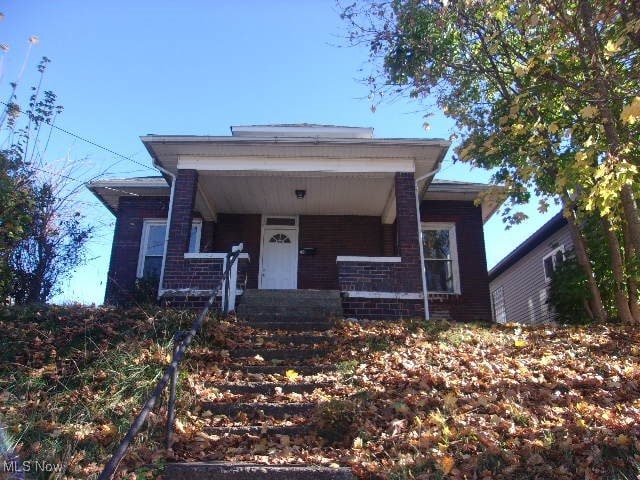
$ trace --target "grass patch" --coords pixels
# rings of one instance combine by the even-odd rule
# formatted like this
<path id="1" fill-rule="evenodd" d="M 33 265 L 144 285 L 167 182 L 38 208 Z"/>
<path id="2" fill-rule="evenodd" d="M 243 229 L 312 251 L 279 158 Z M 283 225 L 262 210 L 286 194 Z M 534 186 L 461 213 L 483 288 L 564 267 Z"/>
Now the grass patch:
<path id="1" fill-rule="evenodd" d="M 0 325 L 9 341 L 8 348 L 0 350 L 0 421 L 5 427 L 4 449 L 13 448 L 22 461 L 55 467 L 57 472 L 39 471 L 29 473 L 35 478 L 88 478 L 99 472 L 147 398 L 166 366 L 171 353 L 173 333 L 190 325 L 193 318 L 191 314 L 153 308 L 122 311 L 103 308 L 65 307 L 46 307 L 40 308 L 0 308 Z M 162 451 L 165 402 L 151 416 L 136 440 L 132 453 L 123 464 L 124 470 L 135 471 L 140 464 L 158 462 L 159 458 L 152 451 Z M 200 342 L 215 341 L 212 337 Z"/>

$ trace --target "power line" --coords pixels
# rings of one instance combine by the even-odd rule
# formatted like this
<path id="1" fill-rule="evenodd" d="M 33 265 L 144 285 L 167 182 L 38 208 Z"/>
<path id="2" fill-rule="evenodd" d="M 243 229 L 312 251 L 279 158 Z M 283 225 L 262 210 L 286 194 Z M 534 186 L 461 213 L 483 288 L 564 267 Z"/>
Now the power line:
<path id="1" fill-rule="evenodd" d="M 133 159 L 108 148 L 63 128 L 59 127 L 47 120 L 44 120 L 44 122 L 53 128 L 82 141 L 94 146 L 123 159 L 127 160 L 144 168 L 149 170 L 158 171 L 154 168 Z M 9 108 L 10 104 L 4 101 L 0 101 L 0 102 Z"/>

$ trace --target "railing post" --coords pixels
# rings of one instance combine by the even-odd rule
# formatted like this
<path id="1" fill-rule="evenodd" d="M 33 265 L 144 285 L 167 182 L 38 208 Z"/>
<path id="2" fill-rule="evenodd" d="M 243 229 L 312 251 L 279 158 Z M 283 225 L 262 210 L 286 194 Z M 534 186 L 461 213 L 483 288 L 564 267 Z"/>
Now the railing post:
<path id="1" fill-rule="evenodd" d="M 175 369 L 174 369 L 170 378 L 170 388 L 168 406 L 166 430 L 166 449 L 168 450 L 172 448 L 174 427 L 175 423 L 175 412 L 176 390 L 178 375 L 178 368 L 177 364 Z M 174 362 L 176 357 L 177 352 L 187 334 L 187 331 L 179 331 L 174 334 L 173 345 L 172 362 Z"/>
<path id="2" fill-rule="evenodd" d="M 243 243 L 240 243 L 239 245 L 232 247 L 232 254 L 237 252 L 238 256 L 232 266 L 229 272 L 229 280 L 228 282 L 231 288 L 227 306 L 227 312 L 230 311 L 235 310 L 236 297 L 237 285 L 238 269 L 239 259 L 239 255 L 242 251 L 244 247 Z"/>
<path id="3" fill-rule="evenodd" d="M 230 269 L 228 269 L 229 263 L 233 253 L 233 249 L 232 252 L 227 253 L 224 264 L 225 275 L 224 278 L 224 286 L 223 291 L 224 289 L 222 300 L 222 311 L 227 314 L 229 310 L 229 303 L 230 281 Z M 235 267 L 235 261 L 234 264 Z"/>

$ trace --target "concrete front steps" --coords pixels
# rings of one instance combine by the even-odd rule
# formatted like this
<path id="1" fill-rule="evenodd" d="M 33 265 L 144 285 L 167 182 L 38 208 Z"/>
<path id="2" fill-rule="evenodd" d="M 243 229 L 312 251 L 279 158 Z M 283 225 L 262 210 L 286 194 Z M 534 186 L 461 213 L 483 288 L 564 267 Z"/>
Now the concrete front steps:
<path id="1" fill-rule="evenodd" d="M 275 330 L 283 328 L 297 331 L 320 330 L 327 330 L 331 327 L 330 319 L 342 318 L 343 314 L 340 293 L 336 290 L 278 290 L 250 289 L 245 291 L 239 301 L 237 312 L 238 318 L 247 320 L 249 325 L 259 328 Z"/>
<path id="2" fill-rule="evenodd" d="M 336 469 L 332 468 L 311 466 L 270 466 L 238 463 L 234 464 L 220 462 L 213 463 L 168 464 L 165 469 L 165 478 L 176 480 L 209 479 L 248 480 L 262 479 L 277 480 L 353 480 L 353 476 L 350 469 L 340 468 Z"/>
<path id="3" fill-rule="evenodd" d="M 343 467 L 336 468 L 314 465 L 269 465 L 228 461 L 227 448 L 234 445 L 233 441 L 241 441 L 244 448 L 280 441 L 284 437 L 294 445 L 309 445 L 318 441 L 309 420 L 317 406 L 312 395 L 334 387 L 330 374 L 336 366 L 319 361 L 329 353 L 332 342 L 331 321 L 326 317 L 330 313 L 333 318 L 338 314 L 339 295 L 333 293 L 331 302 L 326 299 L 326 292 L 288 295 L 278 291 L 254 291 L 256 296 L 249 295 L 249 302 L 237 311 L 259 328 L 252 337 L 253 348 L 244 347 L 229 351 L 229 362 L 219 380 L 205 383 L 205 388 L 212 393 L 200 399 L 198 413 L 201 418 L 216 419 L 200 430 L 211 443 L 204 458 L 211 461 L 172 463 L 166 465 L 163 475 L 164 480 L 204 479 L 251 480 L 354 480 L 351 469 Z M 312 315 L 313 320 L 304 322 L 296 320 L 296 305 L 306 301 L 314 302 L 324 315 Z M 278 301 L 288 304 L 276 313 L 286 314 L 274 322 L 272 317 L 265 319 L 255 313 L 278 310 L 263 307 L 275 307 Z M 294 379 L 287 378 L 286 373 L 289 369 L 295 371 L 298 377 Z M 180 445 L 175 445 L 176 453 L 180 456 Z"/>

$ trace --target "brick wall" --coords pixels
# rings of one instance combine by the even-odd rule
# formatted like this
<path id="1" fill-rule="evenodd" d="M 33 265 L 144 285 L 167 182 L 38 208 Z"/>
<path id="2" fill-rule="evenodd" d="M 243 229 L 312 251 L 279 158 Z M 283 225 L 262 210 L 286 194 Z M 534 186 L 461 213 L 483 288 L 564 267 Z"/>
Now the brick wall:
<path id="1" fill-rule="evenodd" d="M 162 288 L 166 289 L 179 288 L 186 288 L 182 283 L 190 273 L 184 269 L 188 268 L 184 255 L 188 250 L 198 178 L 198 171 L 189 169 L 179 170 L 175 182 L 174 193 L 165 263 L 165 270 Z"/>
<path id="2" fill-rule="evenodd" d="M 338 272 L 340 291 L 347 291 L 388 292 L 396 292 L 407 293 L 406 286 L 402 278 L 405 268 L 400 262 L 395 263 L 387 262 L 359 262 L 348 261 L 346 262 L 338 262 Z"/>
<path id="3" fill-rule="evenodd" d="M 382 256 L 397 256 L 396 228 L 396 224 L 395 222 L 392 224 L 382 224 Z"/>
<path id="4" fill-rule="evenodd" d="M 422 299 L 417 300 L 354 298 L 343 298 L 342 302 L 344 315 L 347 318 L 352 317 L 360 319 L 379 320 L 392 320 L 412 318 L 424 318 L 424 304 Z"/>
<path id="5" fill-rule="evenodd" d="M 165 270 L 164 281 L 164 289 L 186 289 L 209 290 L 216 287 L 222 278 L 223 268 L 223 259 L 215 258 L 183 258 L 180 270 Z"/>
<path id="6" fill-rule="evenodd" d="M 382 256 L 382 228 L 380 217 L 366 216 L 334 216 L 315 215 L 311 216 L 299 216 L 299 234 L 298 243 L 299 249 L 308 248 L 316 248 L 315 255 L 298 255 L 298 289 L 338 289 L 338 267 L 336 263 L 336 257 L 341 255 L 352 256 Z"/>
<path id="7" fill-rule="evenodd" d="M 121 304 L 130 300 L 130 294 L 133 290 L 135 283 L 143 224 L 144 218 L 166 218 L 168 213 L 169 197 L 120 197 L 117 213 L 108 275 L 105 293 L 105 304 Z"/>
<path id="8" fill-rule="evenodd" d="M 491 319 L 489 288 L 481 211 L 481 207 L 476 207 L 473 202 L 457 201 L 428 200 L 421 203 L 421 221 L 426 222 L 455 222 L 461 289 L 461 295 L 443 295 L 439 294 L 429 295 L 429 306 L 432 318 L 448 318 L 459 321 L 479 321 Z"/>
<path id="9" fill-rule="evenodd" d="M 200 252 L 213 252 L 216 250 L 213 250 L 215 233 L 216 227 L 216 223 L 212 221 L 203 221 L 202 226 L 200 246 Z"/>
<path id="10" fill-rule="evenodd" d="M 404 292 L 422 292 L 422 275 L 417 215 L 414 176 L 412 172 L 395 173 L 396 215 L 397 253 L 402 259 L 402 270 L 399 274 L 402 286 Z"/>
<path id="11" fill-rule="evenodd" d="M 232 247 L 242 242 L 244 243 L 244 247 L 243 252 L 248 253 L 250 257 L 250 262 L 246 267 L 247 288 L 258 288 L 258 282 L 261 226 L 261 216 L 254 214 L 250 215 L 236 214 L 219 214 L 212 246 L 212 251 L 217 252 L 230 252 Z"/>

